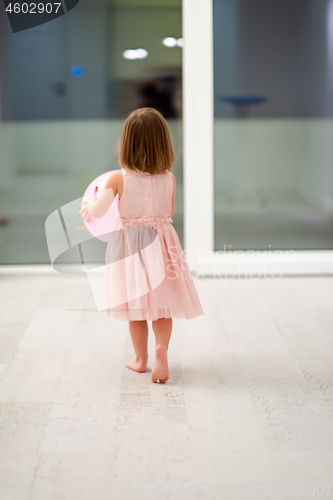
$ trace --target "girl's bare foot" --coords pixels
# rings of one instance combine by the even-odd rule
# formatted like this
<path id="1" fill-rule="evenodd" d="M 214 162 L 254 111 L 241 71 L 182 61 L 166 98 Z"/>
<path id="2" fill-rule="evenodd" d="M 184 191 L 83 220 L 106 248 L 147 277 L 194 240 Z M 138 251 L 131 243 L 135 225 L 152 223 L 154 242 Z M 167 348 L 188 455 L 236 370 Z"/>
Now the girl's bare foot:
<path id="1" fill-rule="evenodd" d="M 126 367 L 138 372 L 145 372 L 147 368 L 147 361 L 135 359 L 126 363 Z"/>
<path id="2" fill-rule="evenodd" d="M 151 379 L 155 384 L 159 380 L 160 383 L 166 383 L 169 379 L 169 375 L 167 357 L 167 351 L 166 347 L 162 344 L 157 344 L 155 351 L 155 361 L 154 366 L 152 372 Z"/>

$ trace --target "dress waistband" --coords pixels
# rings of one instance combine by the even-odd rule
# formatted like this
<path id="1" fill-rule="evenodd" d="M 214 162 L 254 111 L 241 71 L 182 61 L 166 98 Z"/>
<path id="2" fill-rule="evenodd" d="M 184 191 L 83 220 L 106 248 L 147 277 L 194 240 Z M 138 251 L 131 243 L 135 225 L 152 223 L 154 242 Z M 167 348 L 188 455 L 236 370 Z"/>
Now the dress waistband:
<path id="1" fill-rule="evenodd" d="M 165 217 L 151 216 L 153 217 L 133 218 L 127 218 L 121 217 L 121 220 L 124 226 L 126 225 L 130 225 L 149 226 L 154 227 L 156 230 L 158 225 L 168 223 L 172 223 L 173 219 L 170 217 Z"/>

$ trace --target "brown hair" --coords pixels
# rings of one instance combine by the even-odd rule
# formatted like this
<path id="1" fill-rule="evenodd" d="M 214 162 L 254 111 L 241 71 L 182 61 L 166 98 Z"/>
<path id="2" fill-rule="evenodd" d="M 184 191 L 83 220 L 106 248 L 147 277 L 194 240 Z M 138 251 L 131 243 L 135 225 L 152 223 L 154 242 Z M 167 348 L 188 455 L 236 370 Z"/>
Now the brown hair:
<path id="1" fill-rule="evenodd" d="M 119 161 L 122 166 L 132 170 L 138 170 L 152 174 L 157 174 L 162 173 L 168 170 L 172 171 L 174 160 L 174 154 L 169 130 L 167 122 L 160 112 L 153 108 L 146 107 L 135 110 L 127 117 L 121 137 Z"/>

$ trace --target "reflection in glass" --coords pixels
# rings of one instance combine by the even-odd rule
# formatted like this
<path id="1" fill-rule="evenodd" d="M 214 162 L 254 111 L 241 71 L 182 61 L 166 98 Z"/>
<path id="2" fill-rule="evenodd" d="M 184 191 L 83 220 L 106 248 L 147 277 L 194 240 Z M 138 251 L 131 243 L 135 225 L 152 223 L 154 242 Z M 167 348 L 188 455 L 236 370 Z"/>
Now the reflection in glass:
<path id="1" fill-rule="evenodd" d="M 119 142 L 125 118 L 130 112 L 139 107 L 150 106 L 159 109 L 168 121 L 177 159 L 174 170 L 177 181 L 176 213 L 173 219 L 182 244 L 183 203 L 182 198 L 182 71 L 181 14 L 181 0 L 161 0 L 155 2 L 144 0 L 82 0 L 73 10 L 55 20 L 35 28 L 13 34 L 4 10 L 4 4 L 0 1 L 0 166 L 0 215 L 6 218 L 0 220 L 0 264 L 49 263 L 45 234 L 45 219 L 58 208 L 82 196 L 91 181 L 104 172 L 119 168 L 118 160 Z M 163 39 L 173 37 L 177 42 L 174 47 L 164 46 Z M 128 51 L 136 57 L 123 57 Z"/>
<path id="2" fill-rule="evenodd" d="M 215 160 L 214 165 L 215 249 L 325 249 L 333 247 L 333 111 L 332 107 L 333 85 L 332 77 L 333 61 L 333 2 L 328 0 L 225 0 L 214 0 L 214 119 Z"/>

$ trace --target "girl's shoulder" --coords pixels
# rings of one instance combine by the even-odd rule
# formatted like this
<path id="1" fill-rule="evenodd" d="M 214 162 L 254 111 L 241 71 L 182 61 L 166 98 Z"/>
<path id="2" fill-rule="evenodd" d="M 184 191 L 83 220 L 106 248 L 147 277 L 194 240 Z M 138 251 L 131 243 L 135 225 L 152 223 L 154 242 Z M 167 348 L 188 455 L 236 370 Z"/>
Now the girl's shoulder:
<path id="1" fill-rule="evenodd" d="M 119 181 L 122 176 L 122 169 L 118 169 L 113 171 L 112 172 L 108 178 L 106 182 L 105 188 L 109 184 L 114 184 L 115 181 Z"/>
<path id="2" fill-rule="evenodd" d="M 108 178 L 105 184 L 104 190 L 105 189 L 110 189 L 112 188 L 115 193 L 118 192 L 118 188 L 122 185 L 122 171 L 123 170 L 119 169 L 113 171 Z"/>

